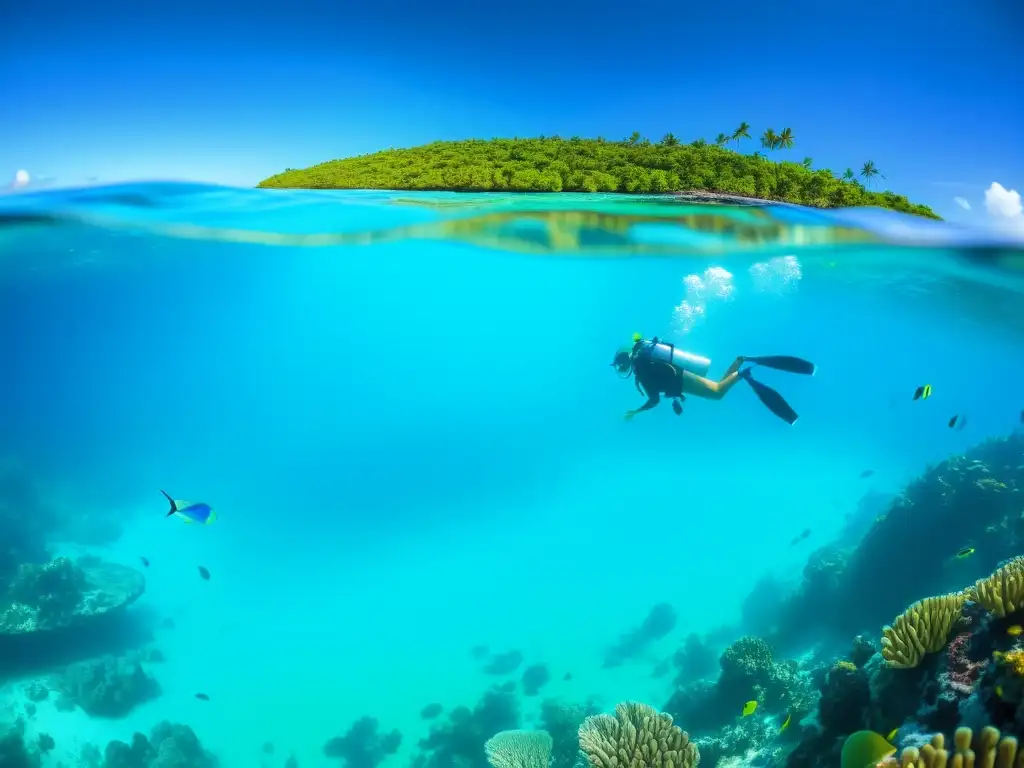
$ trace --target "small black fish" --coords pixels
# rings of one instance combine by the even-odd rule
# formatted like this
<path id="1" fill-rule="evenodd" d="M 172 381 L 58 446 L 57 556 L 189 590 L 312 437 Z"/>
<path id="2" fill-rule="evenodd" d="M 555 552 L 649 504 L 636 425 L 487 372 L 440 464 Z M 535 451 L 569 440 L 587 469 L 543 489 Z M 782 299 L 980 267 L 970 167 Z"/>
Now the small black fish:
<path id="1" fill-rule="evenodd" d="M 862 471 L 859 476 L 862 480 L 870 477 L 875 473 L 875 469 L 867 469 Z"/>
<path id="2" fill-rule="evenodd" d="M 810 536 L 812 532 L 810 528 L 807 528 L 791 541 L 791 547 L 806 539 Z"/>
<path id="3" fill-rule="evenodd" d="M 199 576 L 204 580 L 210 580 L 210 572 L 206 568 L 202 566 L 198 566 Z"/>
<path id="4" fill-rule="evenodd" d="M 916 388 L 912 399 L 915 401 L 929 398 L 932 393 L 932 388 L 930 384 L 926 384 Z"/>
<path id="5" fill-rule="evenodd" d="M 150 562 L 147 558 L 143 557 L 139 557 L 141 562 L 144 567 L 148 568 L 150 564 Z"/>
<path id="6" fill-rule="evenodd" d="M 195 694 L 195 698 L 202 701 L 210 701 L 210 699 L 208 695 L 200 692 Z"/>
<path id="7" fill-rule="evenodd" d="M 964 427 L 966 423 L 966 417 L 958 414 L 950 418 L 947 424 L 948 428 L 953 429 L 956 431 L 961 431 Z"/>

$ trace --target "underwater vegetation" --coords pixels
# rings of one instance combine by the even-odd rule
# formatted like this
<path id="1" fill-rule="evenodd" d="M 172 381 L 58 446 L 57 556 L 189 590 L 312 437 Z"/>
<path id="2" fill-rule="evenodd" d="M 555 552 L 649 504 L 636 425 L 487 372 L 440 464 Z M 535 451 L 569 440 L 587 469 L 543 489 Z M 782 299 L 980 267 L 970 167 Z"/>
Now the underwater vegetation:
<path id="1" fill-rule="evenodd" d="M 635 134 L 621 142 L 592 139 L 548 137 L 437 142 L 414 148 L 389 150 L 351 158 L 330 161 L 301 170 L 289 169 L 260 182 L 260 188 L 306 188 L 476 191 L 665 193 L 698 190 L 820 207 L 875 206 L 935 219 L 939 218 L 931 209 L 891 192 L 874 192 L 867 188 L 880 174 L 872 161 L 863 164 L 860 174 L 865 184 L 860 184 L 851 168 L 839 176 L 826 169 L 814 169 L 809 157 L 802 162 L 774 161 L 759 152 L 747 156 L 724 146 L 725 141 L 712 145 L 700 140 L 686 146 L 669 133 L 656 145 Z M 769 152 L 794 146 L 791 131 L 784 141 L 773 131 L 766 131 L 760 143 Z M 750 135 L 733 136 L 737 142 Z"/>
<path id="2" fill-rule="evenodd" d="M 1024 432 L 982 442 L 925 470 L 897 494 L 867 493 L 833 541 L 824 541 L 808 555 L 801 579 L 793 588 L 767 578 L 754 587 L 744 609 L 743 632 L 727 626 L 706 635 L 686 630 L 682 606 L 655 602 L 638 625 L 622 627 L 598 663 L 602 668 L 646 666 L 665 696 L 652 704 L 622 700 L 614 708 L 592 696 L 572 701 L 548 695 L 552 679 L 572 674 L 514 648 L 472 647 L 469 654 L 490 683 L 470 704 L 445 699 L 444 690 L 420 704 L 420 733 L 404 733 L 371 712 L 323 736 L 319 751 L 330 764 L 366 768 L 402 763 L 417 768 L 683 768 L 750 765 L 798 768 L 863 768 L 867 765 L 1012 767 L 1019 758 L 1014 734 L 1024 734 Z M 0 677 L 16 681 L 24 702 L 13 723 L 0 728 L 0 766 L 26 768 L 49 764 L 60 739 L 26 730 L 39 704 L 117 721 L 161 696 L 161 651 L 144 631 L 128 638 L 122 624 L 148 620 L 133 606 L 146 590 L 144 572 L 97 558 L 53 556 L 55 539 L 69 535 L 59 512 L 46 507 L 26 479 L 8 471 L 0 488 L 5 558 L 0 623 Z M 218 763 L 188 725 L 160 722 L 148 733 L 81 748 L 78 765 L 94 768 L 211 768 Z M 265 764 L 299 768 L 295 757 L 254 735 L 253 751 Z M 203 707 L 218 707 L 218 697 L 195 692 Z M 18 512 L 39 509 L 46 526 Z"/>

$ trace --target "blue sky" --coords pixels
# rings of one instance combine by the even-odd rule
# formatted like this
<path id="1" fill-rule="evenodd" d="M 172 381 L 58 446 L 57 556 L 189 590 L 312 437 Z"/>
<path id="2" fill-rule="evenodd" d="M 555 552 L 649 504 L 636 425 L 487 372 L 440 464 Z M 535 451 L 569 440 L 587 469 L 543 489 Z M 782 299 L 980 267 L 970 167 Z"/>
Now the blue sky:
<path id="1" fill-rule="evenodd" d="M 1017 0 L 796 2 L 769 6 L 753 2 L 543 2 L 493 3 L 307 2 L 230 4 L 212 0 L 152 4 L 108 0 L 86 3 L 54 0 L 46 3 L 7 3 L 4 12 L 5 44 L 0 50 L 0 184 L 23 168 L 35 178 L 62 184 L 164 177 L 247 185 L 280 170 L 387 147 L 474 136 L 551 134 L 620 137 L 636 130 L 656 139 L 669 130 L 688 140 L 730 130 L 745 119 L 755 129 L 792 127 L 798 143 L 791 156 L 841 170 L 874 159 L 893 189 L 930 204 L 951 220 L 968 219 L 985 211 L 983 192 L 992 182 L 1024 190 L 1024 45 L 1019 44 L 1024 12 Z M 956 196 L 972 205 L 969 212 L 953 201 Z"/>

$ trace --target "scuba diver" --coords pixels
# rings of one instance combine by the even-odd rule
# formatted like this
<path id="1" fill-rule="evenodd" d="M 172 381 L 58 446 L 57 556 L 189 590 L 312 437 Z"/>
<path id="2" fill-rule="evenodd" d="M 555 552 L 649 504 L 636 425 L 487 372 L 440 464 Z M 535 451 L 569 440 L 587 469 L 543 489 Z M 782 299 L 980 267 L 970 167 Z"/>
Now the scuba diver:
<path id="1" fill-rule="evenodd" d="M 815 375 L 815 365 L 803 359 L 787 356 L 737 357 L 718 382 L 705 377 L 710 366 L 709 360 L 677 348 L 673 344 L 660 341 L 657 337 L 645 341 L 640 334 L 634 334 L 632 346 L 619 349 L 611 363 L 623 379 L 635 374 L 636 389 L 648 399 L 641 407 L 625 412 L 627 421 L 640 412 L 650 410 L 659 404 L 662 395 L 673 399 L 672 408 L 676 415 L 681 415 L 683 395 L 693 395 L 704 399 L 721 400 L 739 380 L 745 380 L 763 404 L 777 416 L 791 425 L 797 421 L 798 415 L 778 392 L 752 378 L 751 368 L 758 365 L 792 373 Z M 745 363 L 751 366 L 741 370 Z"/>

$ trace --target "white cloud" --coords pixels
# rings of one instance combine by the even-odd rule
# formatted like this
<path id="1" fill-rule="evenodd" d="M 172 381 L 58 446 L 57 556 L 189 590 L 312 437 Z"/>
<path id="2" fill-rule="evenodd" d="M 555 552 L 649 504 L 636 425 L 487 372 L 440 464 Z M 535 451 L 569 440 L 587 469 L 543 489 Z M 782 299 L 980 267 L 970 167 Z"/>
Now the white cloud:
<path id="1" fill-rule="evenodd" d="M 1020 218 L 1024 213 L 1020 193 L 1013 189 L 1008 190 L 997 182 L 993 182 L 985 192 L 985 201 L 988 212 L 993 216 L 1009 218 Z"/>
<path id="2" fill-rule="evenodd" d="M 14 180 L 12 186 L 18 188 L 23 187 L 28 185 L 31 179 L 30 174 L 25 169 L 20 169 L 16 171 Z"/>
<path id="3" fill-rule="evenodd" d="M 953 198 L 954 202 L 958 204 L 958 205 L 965 210 L 971 210 L 971 206 L 970 202 L 966 199 L 958 196 Z"/>
<path id="4" fill-rule="evenodd" d="M 997 182 L 993 182 L 985 192 L 985 204 L 988 212 L 997 228 L 1014 233 L 1014 235 L 1024 235 L 1024 206 L 1019 192 L 1013 189 L 1007 189 Z"/>

